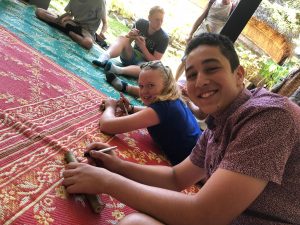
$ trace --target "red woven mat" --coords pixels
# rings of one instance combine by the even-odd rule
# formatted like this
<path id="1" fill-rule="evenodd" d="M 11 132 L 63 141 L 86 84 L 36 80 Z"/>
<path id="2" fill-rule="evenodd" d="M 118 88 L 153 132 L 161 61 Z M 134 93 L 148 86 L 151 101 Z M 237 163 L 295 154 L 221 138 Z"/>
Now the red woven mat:
<path id="1" fill-rule="evenodd" d="M 65 165 L 64 154 L 67 150 L 72 150 L 80 161 L 87 142 L 102 141 L 118 146 L 117 154 L 123 159 L 143 164 L 156 164 L 167 165 L 167 161 L 158 152 L 146 130 L 141 130 L 114 136 L 108 136 L 100 133 L 98 128 L 99 112 L 99 104 L 104 96 L 75 75 L 65 70 L 28 46 L 4 28 L 0 27 L 0 180 L 0 224 L 115 224 L 125 215 L 134 211 L 110 196 L 104 194 L 100 196 L 107 206 L 100 215 L 93 213 L 88 203 L 80 198 L 68 196 L 62 184 L 62 174 Z"/>
<path id="2" fill-rule="evenodd" d="M 119 155 L 127 160 L 148 164 L 167 164 L 153 151 L 155 148 L 145 129 L 112 137 L 100 133 L 98 129 L 98 122 L 100 114 L 98 108 L 103 95 L 76 76 L 63 69 L 44 56 L 29 47 L 5 29 L 0 27 L 0 162 L 0 224 L 15 224 L 114 224 L 125 215 L 133 211 L 128 207 L 107 195 L 101 195 L 102 200 L 107 204 L 101 215 L 94 214 L 87 203 L 79 199 L 69 197 L 61 183 L 62 179 L 61 175 L 65 165 L 64 152 L 71 149 L 80 160 L 87 142 L 97 141 L 114 142 L 111 144 L 119 146 Z"/>

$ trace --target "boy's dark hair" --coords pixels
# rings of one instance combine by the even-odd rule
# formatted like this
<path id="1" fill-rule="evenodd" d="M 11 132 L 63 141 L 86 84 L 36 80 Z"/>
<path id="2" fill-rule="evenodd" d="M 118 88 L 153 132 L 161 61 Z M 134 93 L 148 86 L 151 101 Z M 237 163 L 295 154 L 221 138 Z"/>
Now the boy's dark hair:
<path id="1" fill-rule="evenodd" d="M 229 61 L 231 67 L 232 73 L 240 64 L 239 59 L 234 47 L 233 44 L 229 38 L 223 35 L 214 33 L 201 33 L 193 38 L 189 43 L 186 48 L 185 52 L 185 56 L 186 56 L 191 53 L 190 52 L 196 48 L 201 45 L 206 45 L 219 47 L 221 52 Z"/>

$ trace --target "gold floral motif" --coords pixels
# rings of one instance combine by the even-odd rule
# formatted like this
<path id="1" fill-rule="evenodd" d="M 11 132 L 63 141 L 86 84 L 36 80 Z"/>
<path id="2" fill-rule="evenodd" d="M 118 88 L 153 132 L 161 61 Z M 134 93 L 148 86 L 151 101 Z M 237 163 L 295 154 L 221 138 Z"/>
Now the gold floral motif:
<path id="1" fill-rule="evenodd" d="M 3 206 L 4 205 L 9 204 L 10 201 L 13 201 L 17 199 L 14 197 L 16 193 L 15 192 L 14 190 L 8 190 L 10 191 L 3 189 L 2 189 L 0 194 L 0 198 Z"/>
<path id="2" fill-rule="evenodd" d="M 68 194 L 64 186 L 60 186 L 56 188 L 55 189 L 55 193 L 56 197 L 58 197 L 62 199 L 66 199 L 68 198 Z"/>
<path id="3" fill-rule="evenodd" d="M 52 173 L 48 172 L 42 172 L 44 171 L 40 172 L 41 171 L 37 172 L 38 178 L 37 176 L 37 180 L 41 183 L 52 183 L 53 181 Z"/>
<path id="4" fill-rule="evenodd" d="M 148 160 L 155 161 L 158 163 L 162 163 L 163 161 L 167 162 L 167 160 L 163 155 L 159 155 L 155 153 L 150 151 L 148 152 L 142 151 L 138 149 L 135 149 L 131 150 L 123 150 L 118 152 L 118 154 L 121 158 L 128 159 L 133 159 L 140 164 L 147 164 Z"/>
<path id="5" fill-rule="evenodd" d="M 42 210 L 40 210 L 38 215 L 34 215 L 34 217 L 37 221 L 39 224 L 48 225 L 54 222 L 54 220 L 55 219 L 51 218 L 50 214 Z"/>
<path id="6" fill-rule="evenodd" d="M 117 209 L 118 210 L 114 210 L 112 213 L 112 218 L 113 216 L 116 220 L 120 220 L 125 216 L 124 212 L 121 211 Z"/>
<path id="7" fill-rule="evenodd" d="M 9 207 L 13 207 L 12 202 L 16 200 L 15 195 L 15 191 L 11 190 L 2 189 L 0 193 L 0 203 L 1 201 L 0 208 L 0 222 L 3 221 L 4 218 L 11 208 Z"/>
<path id="8" fill-rule="evenodd" d="M 0 100 L 3 99 L 7 100 L 4 102 L 6 103 L 13 103 L 15 100 L 14 96 L 13 96 L 8 93 L 4 94 L 3 92 L 1 95 L 0 93 Z"/>
<path id="9" fill-rule="evenodd" d="M 39 224 L 43 224 L 47 225 L 53 223 L 54 221 L 54 220 L 51 215 L 50 212 L 54 212 L 56 208 L 54 205 L 54 200 L 57 196 L 56 195 L 48 194 L 44 199 L 40 201 L 33 207 L 34 217 L 37 221 Z"/>

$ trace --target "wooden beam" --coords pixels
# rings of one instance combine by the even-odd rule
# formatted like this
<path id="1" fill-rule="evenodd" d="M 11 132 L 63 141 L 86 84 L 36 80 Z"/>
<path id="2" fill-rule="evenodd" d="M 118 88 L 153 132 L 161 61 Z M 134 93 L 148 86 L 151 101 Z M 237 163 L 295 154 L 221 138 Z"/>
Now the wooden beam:
<path id="1" fill-rule="evenodd" d="M 233 12 L 221 31 L 220 33 L 230 38 L 232 42 L 235 42 L 238 37 L 246 25 L 249 20 L 252 16 L 262 0 L 240 0 L 240 1 Z"/>

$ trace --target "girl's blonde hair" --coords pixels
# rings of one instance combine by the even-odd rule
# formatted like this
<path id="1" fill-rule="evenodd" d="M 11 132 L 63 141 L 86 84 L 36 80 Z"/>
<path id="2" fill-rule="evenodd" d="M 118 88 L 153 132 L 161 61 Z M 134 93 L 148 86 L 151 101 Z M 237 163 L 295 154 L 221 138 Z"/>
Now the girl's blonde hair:
<path id="1" fill-rule="evenodd" d="M 155 61 L 150 61 L 142 64 L 140 67 L 143 70 L 156 70 L 160 71 L 161 76 L 163 77 L 164 87 L 161 94 L 157 96 L 154 102 L 160 101 L 171 100 L 175 100 L 179 98 L 181 98 L 181 92 L 172 73 L 171 69 L 167 66 L 164 66 L 161 61 L 157 60 Z"/>

